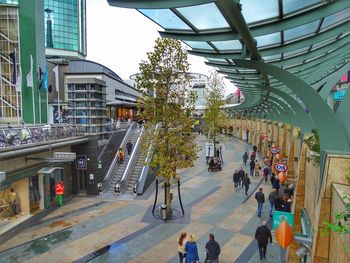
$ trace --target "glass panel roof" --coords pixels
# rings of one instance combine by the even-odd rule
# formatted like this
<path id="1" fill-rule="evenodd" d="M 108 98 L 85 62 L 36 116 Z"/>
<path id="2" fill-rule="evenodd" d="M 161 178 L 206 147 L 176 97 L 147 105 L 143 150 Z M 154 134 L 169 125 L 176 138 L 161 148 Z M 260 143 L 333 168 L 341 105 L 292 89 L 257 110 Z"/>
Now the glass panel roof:
<path id="1" fill-rule="evenodd" d="M 275 54 L 277 55 L 264 56 L 263 59 L 266 60 L 272 60 L 281 59 L 281 54 Z"/>
<path id="2" fill-rule="evenodd" d="M 256 37 L 255 38 L 257 41 L 257 45 L 258 47 L 275 44 L 279 44 L 281 41 L 281 36 L 280 32 L 275 32 L 277 33 L 267 34 L 269 35 L 264 35 Z"/>
<path id="3" fill-rule="evenodd" d="M 139 11 L 161 26 L 166 29 L 190 29 L 190 27 L 186 24 L 177 16 L 170 10 L 168 9 L 139 9 Z"/>
<path id="4" fill-rule="evenodd" d="M 316 20 L 316 21 L 296 27 L 284 31 L 284 37 L 285 41 L 290 41 L 288 40 L 299 38 L 299 37 L 308 35 L 312 33 L 316 32 L 317 27 L 319 23 L 319 20 Z"/>
<path id="5" fill-rule="evenodd" d="M 339 22 L 341 21 L 344 22 L 347 20 L 349 20 L 350 14 L 350 8 L 348 8 L 341 11 L 326 17 L 325 17 L 321 27 L 321 31 L 322 30 L 327 27 L 334 25 Z"/>
<path id="6" fill-rule="evenodd" d="M 319 0 L 283 0 L 283 10 L 284 14 L 293 12 L 300 9 L 305 9 L 305 7 L 318 3 L 323 2 Z"/>
<path id="7" fill-rule="evenodd" d="M 229 40 L 227 41 L 212 41 L 211 43 L 215 45 L 219 50 L 233 50 L 242 49 L 242 46 L 239 40 Z"/>
<path id="8" fill-rule="evenodd" d="M 265 20 L 266 19 L 278 17 L 279 13 L 278 4 L 278 0 L 264 0 L 262 4 L 262 0 L 241 0 L 240 2 L 242 5 L 242 13 L 247 23 L 253 23 L 259 21 Z M 258 7 L 259 11 L 257 13 L 257 9 Z"/>
<path id="9" fill-rule="evenodd" d="M 299 49 L 288 52 L 283 53 L 285 58 L 291 57 L 295 55 L 304 53 L 308 51 L 309 47 L 308 45 L 307 47 L 306 47 Z"/>
<path id="10" fill-rule="evenodd" d="M 193 49 L 208 49 L 213 50 L 213 49 L 207 42 L 195 41 L 184 41 L 184 43 L 191 47 Z"/>
<path id="11" fill-rule="evenodd" d="M 329 39 L 313 44 L 311 51 L 312 50 L 313 50 L 326 45 L 336 40 L 336 36 L 335 38 Z"/>
<path id="12" fill-rule="evenodd" d="M 208 62 L 217 62 L 224 63 L 228 64 L 226 60 L 225 59 L 215 58 L 208 58 L 206 59 L 210 61 Z"/>
<path id="13" fill-rule="evenodd" d="M 228 28 L 229 26 L 227 22 L 217 7 L 214 3 L 205 4 L 181 8 L 176 9 L 193 25 L 198 29 L 201 30 L 219 28 Z"/>

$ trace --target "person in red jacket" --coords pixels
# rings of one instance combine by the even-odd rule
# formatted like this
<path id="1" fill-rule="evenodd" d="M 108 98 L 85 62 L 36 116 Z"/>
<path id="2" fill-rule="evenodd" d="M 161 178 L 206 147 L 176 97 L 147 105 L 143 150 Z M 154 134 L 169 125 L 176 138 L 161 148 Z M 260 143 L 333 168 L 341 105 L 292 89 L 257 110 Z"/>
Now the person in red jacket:
<path id="1" fill-rule="evenodd" d="M 61 182 L 60 180 L 56 186 L 56 191 L 57 201 L 59 206 L 62 206 L 63 197 L 64 191 L 64 187 L 62 181 Z"/>

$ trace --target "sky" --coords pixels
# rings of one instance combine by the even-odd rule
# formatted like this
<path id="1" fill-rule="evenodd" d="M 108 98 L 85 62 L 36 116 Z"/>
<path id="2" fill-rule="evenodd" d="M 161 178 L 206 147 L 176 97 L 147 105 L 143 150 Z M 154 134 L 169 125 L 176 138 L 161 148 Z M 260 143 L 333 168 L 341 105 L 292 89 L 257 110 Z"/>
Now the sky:
<path id="1" fill-rule="evenodd" d="M 128 9 L 113 7 L 108 5 L 107 0 L 87 0 L 87 59 L 97 62 L 111 69 L 123 79 L 128 79 L 133 74 L 139 72 L 139 63 L 147 58 L 146 53 L 153 50 L 155 41 L 159 36 L 158 31 L 163 31 L 163 29 L 140 13 L 133 9 Z M 214 69 L 204 64 L 205 59 L 200 57 L 189 55 L 190 72 L 199 73 L 207 75 Z M 236 89 L 233 84 L 225 79 L 226 89 L 226 94 L 233 93 Z"/>

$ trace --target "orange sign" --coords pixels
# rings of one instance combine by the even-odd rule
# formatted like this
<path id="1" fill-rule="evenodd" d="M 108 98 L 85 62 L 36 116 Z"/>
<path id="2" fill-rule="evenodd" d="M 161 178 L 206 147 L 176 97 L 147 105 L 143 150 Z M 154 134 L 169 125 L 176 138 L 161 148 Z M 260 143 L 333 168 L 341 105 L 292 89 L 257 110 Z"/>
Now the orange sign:
<path id="1" fill-rule="evenodd" d="M 276 237 L 277 241 L 282 248 L 285 249 L 293 242 L 294 238 L 294 236 L 293 231 L 291 227 L 287 222 L 288 221 L 283 220 L 278 226 L 276 232 Z"/>

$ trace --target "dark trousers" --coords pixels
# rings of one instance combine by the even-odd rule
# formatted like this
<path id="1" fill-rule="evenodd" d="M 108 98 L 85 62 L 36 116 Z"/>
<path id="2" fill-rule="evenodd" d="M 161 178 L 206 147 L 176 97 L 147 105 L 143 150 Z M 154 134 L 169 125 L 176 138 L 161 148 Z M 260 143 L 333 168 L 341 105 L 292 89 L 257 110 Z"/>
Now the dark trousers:
<path id="1" fill-rule="evenodd" d="M 179 258 L 179 263 L 183 263 L 183 259 L 185 258 L 184 254 L 180 252 L 178 252 Z"/>
<path id="2" fill-rule="evenodd" d="M 239 184 L 239 181 L 235 181 L 234 183 L 234 187 L 237 188 Z"/>
<path id="3" fill-rule="evenodd" d="M 245 193 L 247 196 L 248 189 L 249 191 L 249 186 L 245 186 Z"/>
<path id="4" fill-rule="evenodd" d="M 260 257 L 261 261 L 263 258 L 267 258 L 266 257 L 267 244 L 258 244 Z"/>

